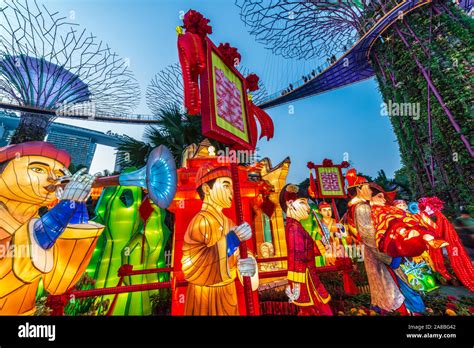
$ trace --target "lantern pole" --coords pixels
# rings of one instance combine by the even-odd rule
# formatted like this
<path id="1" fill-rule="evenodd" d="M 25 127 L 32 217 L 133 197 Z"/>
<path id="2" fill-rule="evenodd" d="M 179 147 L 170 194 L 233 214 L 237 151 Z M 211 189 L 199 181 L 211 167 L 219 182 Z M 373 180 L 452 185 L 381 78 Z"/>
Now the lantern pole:
<path id="1" fill-rule="evenodd" d="M 240 187 L 239 172 L 239 166 L 235 161 L 231 161 L 230 167 L 233 184 L 233 198 L 235 206 L 236 220 L 237 225 L 240 225 L 244 223 L 242 200 Z M 254 316 L 255 312 L 251 282 L 251 278 L 246 276 L 243 277 L 243 282 L 245 298 L 247 315 Z M 239 247 L 240 257 L 244 259 L 248 257 L 248 250 L 247 246 L 246 241 L 241 242 Z"/>

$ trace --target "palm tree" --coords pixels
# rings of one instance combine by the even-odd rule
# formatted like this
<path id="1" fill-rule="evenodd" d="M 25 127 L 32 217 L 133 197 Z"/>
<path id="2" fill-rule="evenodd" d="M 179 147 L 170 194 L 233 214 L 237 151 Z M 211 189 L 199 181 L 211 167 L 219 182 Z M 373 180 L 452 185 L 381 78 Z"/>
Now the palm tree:
<path id="1" fill-rule="evenodd" d="M 201 132 L 201 116 L 191 116 L 186 113 L 181 112 L 179 106 L 174 106 L 169 108 L 161 109 L 155 114 L 158 121 L 156 126 L 150 126 L 145 129 L 143 142 L 127 136 L 118 147 L 118 162 L 120 166 L 127 167 L 133 166 L 138 167 L 145 165 L 147 157 L 151 150 L 160 145 L 164 145 L 169 148 L 175 159 L 178 166 L 180 165 L 184 149 L 188 146 L 194 143 L 199 143 L 205 139 Z M 216 149 L 221 149 L 224 145 L 216 141 L 209 140 Z"/>
<path id="2" fill-rule="evenodd" d="M 145 165 L 148 155 L 152 149 L 151 145 L 128 136 L 124 134 L 124 139 L 120 143 L 117 149 L 117 163 L 122 167 L 141 167 Z"/>
<path id="3" fill-rule="evenodd" d="M 373 181 L 383 188 L 387 190 L 393 190 L 398 189 L 398 196 L 402 199 L 407 200 L 411 200 L 411 192 L 408 185 L 407 178 L 402 175 L 402 173 L 396 173 L 394 178 L 388 178 L 383 169 L 377 172 L 377 176 Z"/>

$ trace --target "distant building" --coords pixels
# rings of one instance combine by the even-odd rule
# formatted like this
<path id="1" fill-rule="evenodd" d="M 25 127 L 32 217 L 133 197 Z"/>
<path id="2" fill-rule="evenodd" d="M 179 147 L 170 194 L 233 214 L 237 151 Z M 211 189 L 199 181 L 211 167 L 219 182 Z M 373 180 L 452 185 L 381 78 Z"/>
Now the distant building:
<path id="1" fill-rule="evenodd" d="M 95 153 L 96 147 L 96 143 L 89 137 L 74 135 L 69 134 L 55 131 L 50 131 L 47 136 L 46 141 L 53 144 L 58 148 L 66 151 L 70 154 L 71 158 L 71 163 L 76 166 L 79 165 L 84 165 L 89 169 Z"/>
<path id="2" fill-rule="evenodd" d="M 6 144 L 6 136 L 5 136 L 7 132 L 6 128 L 3 123 L 0 123 L 0 147 L 5 146 Z M 5 141 L 5 145 L 4 143 Z"/>
<path id="3" fill-rule="evenodd" d="M 0 121 L 0 147 L 4 147 L 4 146 L 8 145 L 9 142 L 13 133 L 13 131 L 9 129 L 8 128 L 5 124 Z"/>
<path id="4" fill-rule="evenodd" d="M 47 136 L 46 141 L 52 143 L 57 147 L 66 151 L 71 155 L 72 162 L 75 166 L 84 165 L 89 169 L 91 165 L 96 149 L 96 144 L 116 148 L 124 137 L 117 134 L 110 132 L 105 133 L 90 129 L 59 123 L 52 123 Z M 14 114 L 0 110 L 0 147 L 8 145 L 14 131 L 18 126 L 20 119 Z"/>

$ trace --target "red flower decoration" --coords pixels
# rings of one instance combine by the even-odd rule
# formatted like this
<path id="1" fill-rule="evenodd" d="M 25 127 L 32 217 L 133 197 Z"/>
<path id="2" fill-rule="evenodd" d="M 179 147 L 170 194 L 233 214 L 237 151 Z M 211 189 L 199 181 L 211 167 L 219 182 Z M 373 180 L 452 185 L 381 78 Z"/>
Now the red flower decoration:
<path id="1" fill-rule="evenodd" d="M 457 310 L 457 306 L 454 304 L 450 302 L 446 304 L 446 308 L 455 311 Z"/>
<path id="2" fill-rule="evenodd" d="M 474 314 L 474 307 L 468 307 L 468 310 L 472 313 L 470 314 Z"/>
<path id="3" fill-rule="evenodd" d="M 238 52 L 237 48 L 233 47 L 228 43 L 224 43 L 224 44 L 221 43 L 218 47 L 219 52 L 220 52 L 223 57 L 224 62 L 228 65 L 233 66 L 235 66 L 239 64 L 241 60 L 241 56 Z"/>
<path id="4" fill-rule="evenodd" d="M 459 299 L 454 296 L 451 295 L 447 296 L 447 299 L 450 301 L 459 301 L 457 300 Z"/>
<path id="5" fill-rule="evenodd" d="M 325 166 L 333 166 L 333 161 L 330 159 L 324 159 L 322 165 Z"/>
<path id="6" fill-rule="evenodd" d="M 259 77 L 255 74 L 250 74 L 246 77 L 246 81 L 247 89 L 251 92 L 255 91 L 259 89 L 258 82 L 259 84 Z"/>
<path id="7" fill-rule="evenodd" d="M 344 161 L 341 163 L 341 167 L 344 168 L 348 168 L 350 165 L 348 161 Z"/>
<path id="8" fill-rule="evenodd" d="M 211 21 L 205 18 L 202 14 L 194 10 L 189 10 L 185 15 L 183 21 L 184 27 L 187 31 L 198 35 L 203 38 L 212 33 L 212 27 L 207 24 Z"/>
<path id="9" fill-rule="evenodd" d="M 427 208 L 425 207 L 429 207 L 434 211 L 440 211 L 443 209 L 444 205 L 444 201 L 440 200 L 438 197 L 434 196 L 435 197 L 424 197 L 418 200 L 419 206 L 420 211 L 422 212 Z"/>

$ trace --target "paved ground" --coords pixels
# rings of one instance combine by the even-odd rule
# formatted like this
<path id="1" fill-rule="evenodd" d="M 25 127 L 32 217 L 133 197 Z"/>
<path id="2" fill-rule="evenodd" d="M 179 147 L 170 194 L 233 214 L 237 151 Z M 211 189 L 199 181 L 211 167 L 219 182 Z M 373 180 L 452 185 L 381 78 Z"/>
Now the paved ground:
<path id="1" fill-rule="evenodd" d="M 443 286 L 441 285 L 439 289 L 434 291 L 433 293 L 438 293 L 442 295 L 460 297 L 464 297 L 462 296 L 469 297 L 474 297 L 474 293 L 469 291 L 468 289 L 463 286 L 457 286 L 459 287 L 451 286 Z"/>

